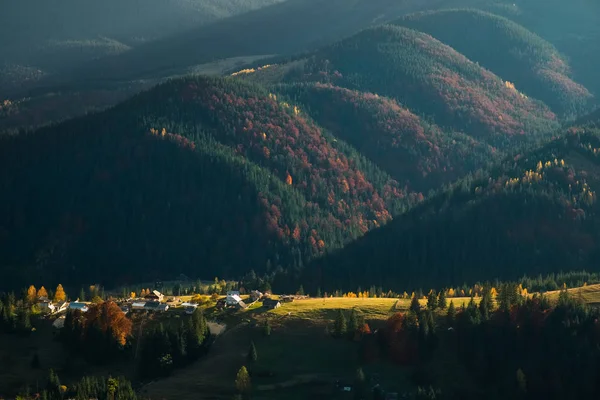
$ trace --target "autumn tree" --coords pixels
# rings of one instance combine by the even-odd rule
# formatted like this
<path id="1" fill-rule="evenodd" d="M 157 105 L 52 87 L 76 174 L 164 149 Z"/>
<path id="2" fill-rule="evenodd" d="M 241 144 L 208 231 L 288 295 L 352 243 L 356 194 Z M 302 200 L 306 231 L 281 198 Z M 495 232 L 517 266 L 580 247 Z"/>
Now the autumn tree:
<path id="1" fill-rule="evenodd" d="M 240 394 L 244 395 L 248 395 L 251 390 L 251 382 L 249 374 L 247 368 L 243 365 L 238 372 L 236 377 L 235 384 L 237 390 Z"/>
<path id="2" fill-rule="evenodd" d="M 48 296 L 47 290 L 46 290 L 43 285 L 38 291 L 37 293 L 37 297 L 40 298 L 47 298 Z"/>
<path id="3" fill-rule="evenodd" d="M 33 304 L 36 302 L 38 297 L 37 294 L 36 288 L 32 285 L 29 288 L 28 287 L 26 299 L 29 304 Z"/>
<path id="4" fill-rule="evenodd" d="M 58 285 L 55 292 L 53 301 L 55 302 L 59 302 L 66 301 L 66 294 L 61 284 L 58 284 Z"/>

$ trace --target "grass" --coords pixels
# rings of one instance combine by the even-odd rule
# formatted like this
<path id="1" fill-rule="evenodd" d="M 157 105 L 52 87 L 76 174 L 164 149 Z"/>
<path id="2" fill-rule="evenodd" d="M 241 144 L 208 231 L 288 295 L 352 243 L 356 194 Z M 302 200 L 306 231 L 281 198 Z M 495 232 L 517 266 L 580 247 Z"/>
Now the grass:
<path id="1" fill-rule="evenodd" d="M 569 289 L 567 290 L 569 294 L 573 297 L 577 299 L 581 299 L 583 302 L 591 305 L 596 304 L 600 304 L 600 284 L 596 284 L 592 285 L 588 285 L 581 287 Z M 560 291 L 551 291 L 544 294 L 551 300 L 557 300 L 559 295 Z"/>

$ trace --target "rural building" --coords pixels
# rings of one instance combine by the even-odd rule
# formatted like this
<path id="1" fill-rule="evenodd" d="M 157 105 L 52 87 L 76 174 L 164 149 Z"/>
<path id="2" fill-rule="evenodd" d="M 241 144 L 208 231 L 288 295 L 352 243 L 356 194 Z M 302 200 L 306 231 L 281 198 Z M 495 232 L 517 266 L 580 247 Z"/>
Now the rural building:
<path id="1" fill-rule="evenodd" d="M 151 301 L 145 303 L 144 310 L 149 311 L 157 311 L 160 304 L 159 302 Z"/>
<path id="2" fill-rule="evenodd" d="M 239 294 L 231 294 L 233 295 L 228 294 L 226 298 L 226 306 L 230 307 L 231 306 L 235 306 L 240 302 L 242 301 L 241 296 L 240 298 Z"/>
<path id="3" fill-rule="evenodd" d="M 189 315 L 193 314 L 197 308 L 197 305 L 190 305 L 185 307 L 185 313 Z"/>
<path id="4" fill-rule="evenodd" d="M 43 313 L 54 313 L 54 312 L 56 308 L 54 304 L 50 301 L 49 300 L 45 300 L 38 303 L 38 305 Z"/>
<path id="5" fill-rule="evenodd" d="M 227 291 L 226 295 L 229 296 L 240 296 L 240 291 Z"/>
<path id="6" fill-rule="evenodd" d="M 86 303 L 78 302 L 70 302 L 72 303 L 68 304 L 68 309 L 73 310 L 78 310 L 82 312 L 87 312 L 89 309 Z"/>
<path id="7" fill-rule="evenodd" d="M 169 309 L 169 305 L 167 304 L 159 304 L 156 311 L 161 312 L 165 312 Z"/>
<path id="8" fill-rule="evenodd" d="M 260 299 L 263 295 L 260 291 L 256 290 L 252 290 L 250 294 L 250 297 L 252 301 L 256 301 Z"/>
<path id="9" fill-rule="evenodd" d="M 146 303 L 147 302 L 134 302 L 132 305 L 132 310 L 144 310 Z"/>
<path id="10" fill-rule="evenodd" d="M 277 300 L 271 299 L 267 299 L 263 300 L 263 307 L 267 308 L 268 309 L 275 309 L 281 307 L 281 302 Z"/>
<path id="11" fill-rule="evenodd" d="M 157 290 L 153 290 L 151 293 L 147 294 L 144 298 L 149 301 L 155 301 L 162 302 L 164 298 L 164 295 L 158 291 Z"/>

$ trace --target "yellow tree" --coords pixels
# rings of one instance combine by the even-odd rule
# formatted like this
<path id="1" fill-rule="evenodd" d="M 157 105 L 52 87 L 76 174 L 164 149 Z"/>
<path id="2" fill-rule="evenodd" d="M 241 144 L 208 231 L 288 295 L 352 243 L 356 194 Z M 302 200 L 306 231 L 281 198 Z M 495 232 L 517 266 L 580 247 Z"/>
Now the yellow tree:
<path id="1" fill-rule="evenodd" d="M 449 288 L 451 289 L 448 289 L 447 294 L 448 297 L 455 297 L 455 290 L 453 288 Z"/>
<path id="2" fill-rule="evenodd" d="M 66 294 L 61 284 L 58 284 L 55 293 L 53 301 L 56 302 L 66 301 Z"/>
<path id="3" fill-rule="evenodd" d="M 39 290 L 38 289 L 37 296 L 38 298 L 45 297 L 47 298 L 48 296 L 48 294 L 43 285 Z"/>
<path id="4" fill-rule="evenodd" d="M 32 285 L 28 288 L 27 293 L 27 301 L 32 304 L 36 302 L 37 298 L 37 293 L 36 288 Z"/>
<path id="5" fill-rule="evenodd" d="M 136 293 L 132 291 L 130 294 L 130 298 L 135 299 L 136 297 Z"/>

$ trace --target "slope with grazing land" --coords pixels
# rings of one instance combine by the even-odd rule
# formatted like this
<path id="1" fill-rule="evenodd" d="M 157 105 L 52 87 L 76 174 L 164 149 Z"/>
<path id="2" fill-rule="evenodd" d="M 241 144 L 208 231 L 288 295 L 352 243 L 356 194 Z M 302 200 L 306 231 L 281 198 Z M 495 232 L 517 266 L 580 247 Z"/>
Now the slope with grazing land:
<path id="1" fill-rule="evenodd" d="M 282 93 L 304 104 L 319 124 L 328 129 L 337 137 L 346 141 L 388 173 L 402 185 L 406 185 L 413 190 L 425 193 L 462 176 L 467 172 L 480 167 L 496 157 L 493 148 L 461 133 L 447 132 L 412 113 L 398 104 L 395 100 L 370 93 L 357 91 L 326 84 L 306 84 L 285 85 L 276 88 L 278 93 Z"/>
<path id="2" fill-rule="evenodd" d="M 385 282 L 396 282 L 404 287 L 439 286 L 470 281 L 474 279 L 513 279 L 524 274 L 533 275 L 570 268 L 594 268 L 598 259 L 600 239 L 598 235 L 596 216 L 597 209 L 596 192 L 600 183 L 600 131 L 591 124 L 586 127 L 571 127 L 566 134 L 540 149 L 511 157 L 487 173 L 481 173 L 458 182 L 447 191 L 438 195 L 389 224 L 328 257 L 316 261 L 307 271 L 307 282 L 320 281 L 321 288 L 340 287 L 358 282 L 379 285 Z"/>
<path id="3" fill-rule="evenodd" d="M 429 116 L 440 126 L 465 132 L 476 139 L 502 149 L 509 148 L 516 144 L 534 142 L 558 127 L 555 115 L 543 104 L 527 97 L 492 73 L 480 67 L 451 48 L 426 34 L 395 26 L 383 26 L 363 31 L 332 46 L 321 49 L 302 63 L 300 67 L 291 67 L 289 72 L 283 74 L 288 81 L 311 81 L 330 82 L 343 87 L 376 93 L 394 98 L 414 112 Z M 268 67 L 262 74 L 275 74 L 272 69 Z M 256 71 L 253 75 L 260 76 L 262 71 Z"/>
<path id="4" fill-rule="evenodd" d="M 515 84 L 518 89 L 528 95 L 541 100 L 559 114 L 569 116 L 575 116 L 585 111 L 592 96 L 586 88 L 573 81 L 570 77 L 571 71 L 567 62 L 551 44 L 522 26 L 503 17 L 481 11 L 464 9 L 433 11 L 407 15 L 393 23 L 417 30 L 431 35 L 442 42 L 450 46 L 471 60 L 478 63 L 504 79 Z"/>
<path id="5" fill-rule="evenodd" d="M 65 282 L 102 280 L 106 283 L 140 281 L 184 272 L 193 276 L 239 276 L 249 267 L 263 271 L 267 265 L 287 267 L 298 266 L 328 248 L 334 248 L 384 223 L 419 200 L 418 195 L 402 192 L 397 183 L 340 141 L 335 142 L 296 107 L 277 100 L 275 96 L 254 86 L 228 80 L 204 78 L 173 80 L 106 112 L 81 118 L 28 134 L 2 137 L 0 190 L 8 195 L 0 199 L 0 247 L 3 255 L 2 268 L 14 282 L 3 281 L 4 286 L 23 281 L 31 272 Z"/>

